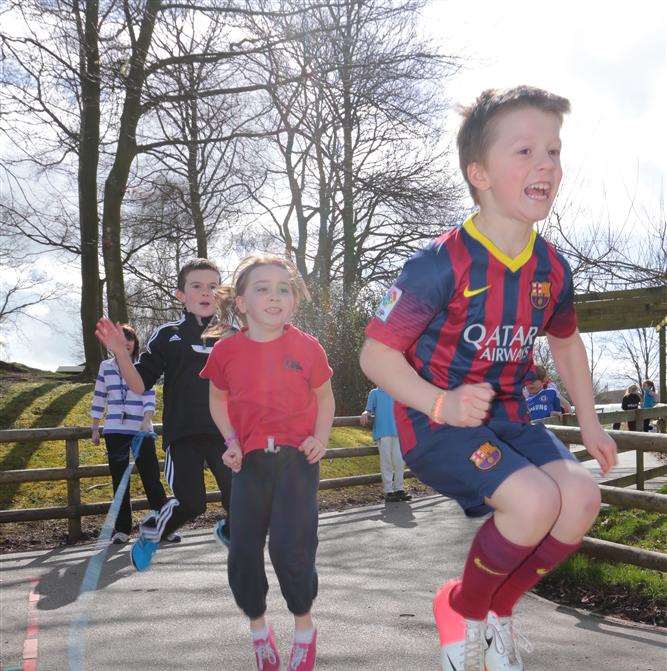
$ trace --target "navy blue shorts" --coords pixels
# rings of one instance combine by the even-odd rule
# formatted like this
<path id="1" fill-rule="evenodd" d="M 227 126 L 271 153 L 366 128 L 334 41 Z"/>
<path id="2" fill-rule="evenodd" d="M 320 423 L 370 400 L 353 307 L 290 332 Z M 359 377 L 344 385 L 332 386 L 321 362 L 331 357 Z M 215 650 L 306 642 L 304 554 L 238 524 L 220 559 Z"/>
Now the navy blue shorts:
<path id="1" fill-rule="evenodd" d="M 405 454 L 405 460 L 411 470 L 421 481 L 440 493 L 456 500 L 468 516 L 475 517 L 490 513 L 493 509 L 485 503 L 484 499 L 492 496 L 499 485 L 513 473 L 529 465 L 540 467 L 547 463 L 557 460 L 574 458 L 560 440 L 542 424 L 525 424 L 500 420 L 490 420 L 487 424 L 474 428 L 464 428 L 445 426 L 438 430 L 427 443 L 418 445 Z"/>

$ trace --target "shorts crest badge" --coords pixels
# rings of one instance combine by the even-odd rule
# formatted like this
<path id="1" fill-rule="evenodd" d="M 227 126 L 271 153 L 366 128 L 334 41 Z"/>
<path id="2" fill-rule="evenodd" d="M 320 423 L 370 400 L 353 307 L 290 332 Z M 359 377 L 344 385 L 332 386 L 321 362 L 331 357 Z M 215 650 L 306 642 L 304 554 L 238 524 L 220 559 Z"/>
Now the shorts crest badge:
<path id="1" fill-rule="evenodd" d="M 536 309 L 544 309 L 549 304 L 551 296 L 551 283 L 547 281 L 545 282 L 531 281 L 530 299 L 532 306 Z"/>
<path id="2" fill-rule="evenodd" d="M 498 464 L 502 457 L 502 452 L 498 447 L 488 442 L 484 443 L 475 450 L 470 457 L 470 461 L 480 470 L 484 471 L 489 470 Z"/>

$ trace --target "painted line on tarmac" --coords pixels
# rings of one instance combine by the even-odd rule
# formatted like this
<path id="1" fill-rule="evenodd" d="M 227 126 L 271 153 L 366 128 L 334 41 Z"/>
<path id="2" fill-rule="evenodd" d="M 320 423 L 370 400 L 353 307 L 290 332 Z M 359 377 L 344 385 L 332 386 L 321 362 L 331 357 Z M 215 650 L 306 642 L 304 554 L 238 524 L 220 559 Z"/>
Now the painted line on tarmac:
<path id="1" fill-rule="evenodd" d="M 124 495 L 130 481 L 130 476 L 136 459 L 139 455 L 141 444 L 147 436 L 155 436 L 155 434 L 141 432 L 134 435 L 131 445 L 131 452 L 129 462 L 117 489 L 98 538 L 97 545 L 101 546 L 101 550 L 90 558 L 82 581 L 77 601 L 79 605 L 78 613 L 70 624 L 68 648 L 69 671 L 84 671 L 85 649 L 85 631 L 88 625 L 89 606 L 94 599 L 105 560 L 109 550 L 111 538 Z M 24 669 L 24 671 L 36 671 L 36 669 Z"/>
<path id="2" fill-rule="evenodd" d="M 16 671 L 36 671 L 38 659 L 38 637 L 39 629 L 37 605 L 40 599 L 40 595 L 37 591 L 37 587 L 39 583 L 39 579 L 35 578 L 30 578 L 26 581 L 31 583 L 31 587 L 28 598 L 28 607 L 26 631 L 22 654 L 22 667 L 16 667 Z M 9 669 L 6 671 L 13 671 Z"/>

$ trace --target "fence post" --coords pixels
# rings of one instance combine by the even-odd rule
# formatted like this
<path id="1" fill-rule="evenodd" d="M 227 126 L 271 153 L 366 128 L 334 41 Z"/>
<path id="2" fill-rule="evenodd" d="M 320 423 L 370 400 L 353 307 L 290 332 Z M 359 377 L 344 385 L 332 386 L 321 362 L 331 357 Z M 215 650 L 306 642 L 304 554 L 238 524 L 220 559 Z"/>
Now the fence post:
<path id="1" fill-rule="evenodd" d="M 645 489 L 644 464 L 644 452 L 641 450 L 636 450 L 636 489 L 642 491 Z M 643 421 L 640 417 L 640 411 L 635 409 L 635 426 L 637 431 L 643 431 Z"/>
<path id="2" fill-rule="evenodd" d="M 638 449 L 636 452 L 636 489 L 642 491 L 645 489 L 644 466 L 644 455 L 643 451 Z"/>
<path id="3" fill-rule="evenodd" d="M 77 439 L 66 439 L 66 467 L 72 471 L 67 480 L 67 503 L 69 508 L 74 511 L 75 516 L 70 515 L 68 518 L 68 543 L 75 543 L 80 539 L 82 534 L 80 508 L 81 500 L 80 481 L 76 472 L 79 467 L 79 448 Z"/>

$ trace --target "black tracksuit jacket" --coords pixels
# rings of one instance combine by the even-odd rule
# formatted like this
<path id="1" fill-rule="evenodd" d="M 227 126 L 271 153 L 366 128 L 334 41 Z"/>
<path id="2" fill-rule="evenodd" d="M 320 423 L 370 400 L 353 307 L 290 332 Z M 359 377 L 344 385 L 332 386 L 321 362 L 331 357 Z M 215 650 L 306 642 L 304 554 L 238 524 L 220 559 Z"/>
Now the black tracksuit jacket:
<path id="1" fill-rule="evenodd" d="M 175 441 L 188 436 L 207 434 L 219 436 L 219 431 L 211 416 L 209 408 L 209 382 L 199 376 L 216 339 L 202 340 L 202 333 L 207 328 L 210 318 L 203 318 L 201 326 L 193 314 L 184 311 L 180 319 L 166 323 L 157 328 L 149 339 L 135 366 L 143 381 L 146 389 L 151 389 L 164 374 L 163 398 L 163 443 L 165 447 Z"/>

